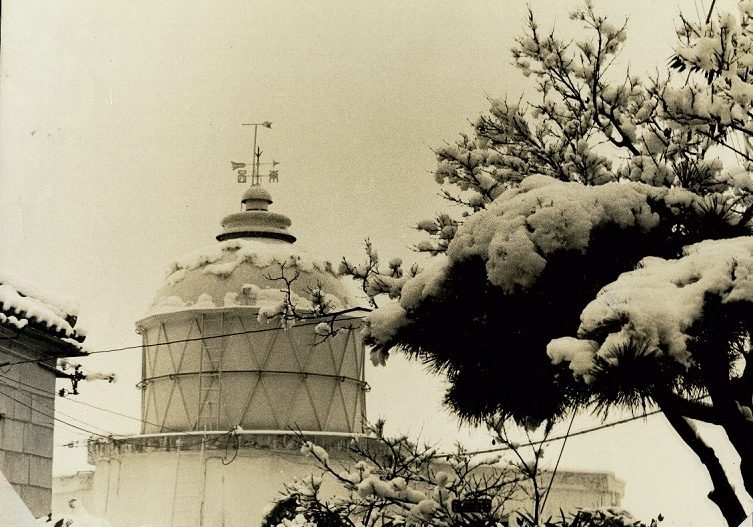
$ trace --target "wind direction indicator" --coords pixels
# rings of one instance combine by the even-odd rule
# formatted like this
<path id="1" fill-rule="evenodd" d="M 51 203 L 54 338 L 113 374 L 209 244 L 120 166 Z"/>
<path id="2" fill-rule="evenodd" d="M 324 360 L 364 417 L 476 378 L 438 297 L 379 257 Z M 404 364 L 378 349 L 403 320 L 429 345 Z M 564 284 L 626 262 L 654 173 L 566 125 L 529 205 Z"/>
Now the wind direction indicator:
<path id="1" fill-rule="evenodd" d="M 251 167 L 251 185 L 259 185 L 262 178 L 266 178 L 270 183 L 279 181 L 279 172 L 275 168 L 280 162 L 274 161 L 263 163 L 260 160 L 263 152 L 257 144 L 258 127 L 260 126 L 271 130 L 272 123 L 269 121 L 263 121 L 258 123 L 242 123 L 242 126 L 254 126 L 254 143 L 252 153 L 253 159 L 251 163 L 231 161 L 232 170 L 237 172 L 237 182 L 242 183 L 247 183 L 248 172 L 247 168 Z M 271 165 L 270 171 L 266 174 L 261 174 L 260 169 L 261 165 Z"/>
<path id="2" fill-rule="evenodd" d="M 260 180 L 263 178 L 267 178 L 270 183 L 279 182 L 279 171 L 273 168 L 280 164 L 279 162 L 273 160 L 272 162 L 247 163 L 231 161 L 232 170 L 237 172 L 237 183 L 247 183 L 248 173 L 247 166 L 252 168 L 251 178 L 254 185 L 260 184 Z M 272 167 L 267 174 L 260 174 L 260 167 L 265 165 L 267 165 Z"/>

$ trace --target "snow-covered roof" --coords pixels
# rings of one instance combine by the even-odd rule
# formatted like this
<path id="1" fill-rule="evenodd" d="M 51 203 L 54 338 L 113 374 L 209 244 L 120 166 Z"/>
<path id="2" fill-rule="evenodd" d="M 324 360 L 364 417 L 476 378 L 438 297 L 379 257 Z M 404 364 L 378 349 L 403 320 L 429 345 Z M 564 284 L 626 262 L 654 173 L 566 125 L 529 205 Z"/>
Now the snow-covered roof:
<path id="1" fill-rule="evenodd" d="M 164 286 L 160 290 L 148 314 L 153 314 L 194 309 L 204 309 L 224 307 L 244 307 L 268 310 L 285 300 L 285 282 L 279 279 L 283 275 L 291 281 L 292 302 L 305 311 L 309 302 L 307 292 L 320 287 L 330 303 L 333 310 L 339 310 L 354 305 L 330 262 L 316 257 L 292 244 L 274 240 L 242 239 L 232 239 L 217 243 L 179 259 L 170 265 Z"/>
<path id="2" fill-rule="evenodd" d="M 28 328 L 40 331 L 50 336 L 58 338 L 61 342 L 79 349 L 87 333 L 77 324 L 78 310 L 76 303 L 42 290 L 34 284 L 11 275 L 5 272 L 0 272 L 0 324 L 11 327 L 15 330 L 22 330 Z"/>

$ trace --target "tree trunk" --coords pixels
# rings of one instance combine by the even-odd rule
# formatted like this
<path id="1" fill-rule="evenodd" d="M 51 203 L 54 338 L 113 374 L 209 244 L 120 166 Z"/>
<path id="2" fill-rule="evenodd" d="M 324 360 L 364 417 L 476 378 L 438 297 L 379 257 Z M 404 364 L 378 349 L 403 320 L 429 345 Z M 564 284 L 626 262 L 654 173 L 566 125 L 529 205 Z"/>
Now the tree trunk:
<path id="1" fill-rule="evenodd" d="M 748 423 L 736 409 L 732 415 L 725 415 L 723 419 L 722 426 L 725 431 L 730 442 L 740 457 L 740 471 L 745 489 L 753 497 L 753 431 L 749 422 Z"/>
<path id="2" fill-rule="evenodd" d="M 740 471 L 746 491 L 753 497 L 753 426 L 743 415 L 740 411 L 730 378 L 729 365 L 726 360 L 720 358 L 721 354 L 715 354 L 706 349 L 703 354 L 699 354 L 699 362 L 718 421 L 725 431 L 730 442 L 741 458 Z M 724 349 L 729 347 L 720 345 L 709 349 Z"/>
<path id="3" fill-rule="evenodd" d="M 663 406 L 660 401 L 660 406 L 668 420 L 678 434 L 693 451 L 706 468 L 712 482 L 713 487 L 707 496 L 719 508 L 729 527 L 737 527 L 744 521 L 747 516 L 741 503 L 728 479 L 726 474 L 713 449 L 704 442 L 685 418 L 671 409 L 671 405 Z"/>

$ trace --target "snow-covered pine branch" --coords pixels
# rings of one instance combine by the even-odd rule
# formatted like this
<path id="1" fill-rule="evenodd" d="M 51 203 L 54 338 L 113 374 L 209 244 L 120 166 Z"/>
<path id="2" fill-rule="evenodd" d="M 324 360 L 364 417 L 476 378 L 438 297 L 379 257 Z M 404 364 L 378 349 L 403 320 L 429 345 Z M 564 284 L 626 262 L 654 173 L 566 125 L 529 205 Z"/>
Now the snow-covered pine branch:
<path id="1" fill-rule="evenodd" d="M 687 419 L 702 419 L 722 426 L 741 459 L 740 468 L 747 492 L 753 492 L 753 367 L 748 367 L 753 315 L 747 293 L 753 214 L 753 75 L 753 2 L 742 0 L 735 13 L 712 12 L 699 24 L 680 16 L 675 53 L 667 69 L 647 77 L 617 70 L 617 59 L 627 37 L 626 23 L 613 24 L 587 1 L 571 15 L 585 30 L 573 40 L 540 28 L 533 14 L 513 49 L 513 59 L 522 74 L 532 79 L 535 90 L 527 100 L 490 100 L 490 109 L 476 121 L 472 133 L 436 150 L 437 166 L 434 176 L 448 202 L 465 210 L 461 220 L 442 236 L 440 222 L 422 222 L 418 227 L 431 237 L 419 248 L 437 255 L 418 274 L 402 277 L 399 289 L 375 288 L 375 265 L 358 274 L 366 290 L 392 296 L 366 317 L 366 342 L 372 346 L 372 362 L 384 365 L 391 349 L 401 349 L 449 376 L 448 405 L 463 417 L 476 421 L 495 415 L 530 428 L 594 404 L 632 408 L 658 403 L 679 435 L 705 465 L 715 487 L 711 495 L 730 526 L 740 524 L 743 509 L 715 455 Z"/>

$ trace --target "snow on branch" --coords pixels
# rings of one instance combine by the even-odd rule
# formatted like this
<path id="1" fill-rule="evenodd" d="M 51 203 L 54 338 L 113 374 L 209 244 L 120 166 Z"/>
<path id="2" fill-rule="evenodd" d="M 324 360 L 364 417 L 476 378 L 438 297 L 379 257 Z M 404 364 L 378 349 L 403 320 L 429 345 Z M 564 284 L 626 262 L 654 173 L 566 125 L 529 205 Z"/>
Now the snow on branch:
<path id="1" fill-rule="evenodd" d="M 366 261 L 359 263 L 352 263 L 343 257 L 339 269 L 339 276 L 349 277 L 357 281 L 372 307 L 377 307 L 377 298 L 382 295 L 386 295 L 390 298 L 395 298 L 399 296 L 403 286 L 408 279 L 418 273 L 418 267 L 413 266 L 407 274 L 404 272 L 402 258 L 393 258 L 389 260 L 386 270 L 380 268 L 380 258 L 369 239 L 365 239 L 365 245 Z"/>
<path id="2" fill-rule="evenodd" d="M 516 65 L 524 75 L 536 78 L 536 97 L 519 101 L 491 100 L 489 112 L 476 121 L 473 136 L 464 135 L 455 143 L 437 149 L 436 181 L 445 186 L 440 193 L 452 203 L 464 205 L 474 212 L 487 208 L 504 190 L 517 187 L 528 176 L 539 174 L 566 181 L 597 185 L 624 179 L 665 187 L 679 186 L 703 195 L 725 191 L 726 182 L 716 180 L 723 166 L 717 158 L 719 147 L 732 151 L 749 166 L 752 159 L 745 141 L 753 138 L 753 20 L 747 2 L 740 2 L 738 16 L 721 13 L 705 24 L 695 24 L 682 17 L 678 33 L 680 41 L 667 76 L 647 79 L 626 72 L 621 80 L 610 72 L 627 36 L 626 24 L 616 25 L 597 13 L 590 2 L 572 12 L 571 18 L 583 24 L 587 37 L 575 40 L 563 39 L 541 29 L 530 12 L 526 34 L 518 38 L 512 52 Z M 685 71 L 697 72 L 701 78 L 689 78 Z M 454 187 L 459 193 L 450 192 L 446 186 Z"/>
<path id="3" fill-rule="evenodd" d="M 324 525 L 370 527 L 393 525 L 428 525 L 447 526 L 464 524 L 463 515 L 453 511 L 453 502 L 468 497 L 489 499 L 490 509 L 479 514 L 486 520 L 494 523 L 505 517 L 507 504 L 519 487 L 519 479 L 514 468 L 500 462 L 498 457 L 477 458 L 460 448 L 446 460 L 437 458 L 435 448 L 416 444 L 404 436 L 386 437 L 382 434 L 383 421 L 371 428 L 371 437 L 355 439 L 350 444 L 348 460 L 339 453 L 336 457 L 300 434 L 301 452 L 311 458 L 318 473 L 301 477 L 286 485 L 283 496 L 266 514 L 263 526 Z M 341 489 L 334 498 L 324 499 L 319 493 L 325 480 Z"/>
<path id="4" fill-rule="evenodd" d="M 589 187 L 574 183 L 563 183 L 545 176 L 530 176 L 516 189 L 509 190 L 495 202 L 495 207 L 469 218 L 459 231 L 448 250 L 448 256 L 453 260 L 460 260 L 475 256 L 485 258 L 489 281 L 507 291 L 528 287 L 534 283 L 546 265 L 547 255 L 563 250 L 576 250 L 584 252 L 588 249 L 591 232 L 602 224 L 615 223 L 622 227 L 637 226 L 647 232 L 658 224 L 659 218 L 648 203 L 648 198 L 658 193 L 655 188 L 637 185 L 610 184 L 596 187 Z"/>
<path id="5" fill-rule="evenodd" d="M 686 369 L 692 367 L 696 361 L 688 345 L 693 339 L 693 327 L 707 314 L 709 299 L 716 298 L 723 305 L 742 303 L 753 304 L 753 237 L 741 237 L 724 240 L 709 240 L 687 247 L 682 258 L 671 260 L 653 257 L 642 260 L 637 269 L 620 275 L 618 279 L 602 288 L 597 297 L 583 309 L 577 340 L 570 337 L 556 338 L 549 346 L 547 352 L 554 363 L 569 362 L 574 375 L 581 377 L 588 383 L 592 380 L 596 357 L 616 363 L 620 360 L 613 350 L 628 347 L 639 341 L 647 353 L 657 357 L 666 356 Z"/>
<path id="6" fill-rule="evenodd" d="M 543 272 L 550 256 L 567 251 L 587 252 L 593 231 L 606 225 L 650 231 L 660 224 L 660 214 L 653 209 L 658 202 L 665 208 L 692 208 L 701 202 L 697 196 L 680 189 L 662 189 L 638 183 L 613 183 L 595 187 L 563 182 L 544 176 L 530 176 L 517 188 L 507 190 L 487 209 L 470 217 L 458 230 L 445 255 L 433 258 L 424 270 L 406 280 L 401 289 L 399 300 L 386 304 L 366 317 L 366 333 L 372 343 L 388 344 L 400 329 L 410 323 L 410 314 L 429 297 L 436 297 L 442 290 L 448 266 L 478 256 L 485 262 L 489 282 L 509 293 L 530 288 Z"/>

